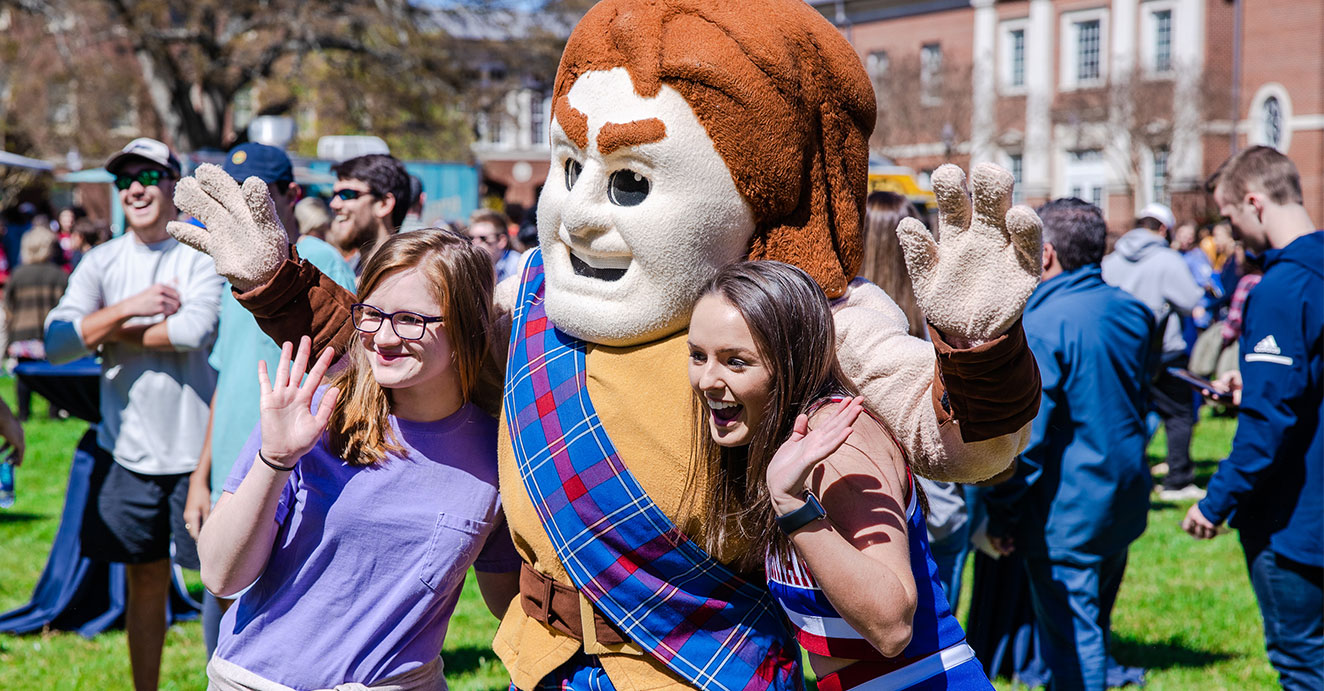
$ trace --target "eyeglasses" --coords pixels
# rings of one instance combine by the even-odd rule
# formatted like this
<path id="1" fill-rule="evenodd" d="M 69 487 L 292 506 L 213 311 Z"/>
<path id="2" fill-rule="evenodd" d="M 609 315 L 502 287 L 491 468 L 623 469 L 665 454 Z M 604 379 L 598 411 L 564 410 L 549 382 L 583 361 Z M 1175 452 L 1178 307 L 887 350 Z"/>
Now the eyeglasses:
<path id="1" fill-rule="evenodd" d="M 501 236 L 496 234 L 490 235 L 474 235 L 470 236 L 472 242 L 476 244 L 495 245 L 499 243 Z"/>
<path id="2" fill-rule="evenodd" d="M 165 172 L 158 169 L 149 168 L 140 171 L 134 175 L 124 174 L 115 174 L 114 184 L 117 189 L 123 191 L 129 189 L 135 181 L 145 187 L 156 186 L 167 176 Z"/>
<path id="3" fill-rule="evenodd" d="M 444 317 L 428 317 L 407 311 L 399 311 L 392 313 L 386 313 L 366 303 L 356 303 L 351 306 L 351 319 L 355 328 L 364 333 L 378 333 L 384 321 L 389 321 L 395 334 L 403 340 L 418 340 L 424 337 L 427 324 L 444 322 Z"/>
<path id="4" fill-rule="evenodd" d="M 370 191 L 361 191 L 353 189 L 343 189 L 333 192 L 332 197 L 346 201 L 353 200 L 361 196 L 376 196 Z"/>

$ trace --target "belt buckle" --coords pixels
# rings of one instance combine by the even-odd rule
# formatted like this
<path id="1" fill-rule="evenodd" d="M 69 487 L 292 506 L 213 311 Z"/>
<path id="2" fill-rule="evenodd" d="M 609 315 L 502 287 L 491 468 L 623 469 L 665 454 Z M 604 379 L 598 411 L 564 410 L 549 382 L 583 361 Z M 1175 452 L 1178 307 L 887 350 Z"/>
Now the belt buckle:
<path id="1" fill-rule="evenodd" d="M 582 593 L 576 593 L 579 604 L 581 633 L 583 638 L 583 651 L 589 655 L 599 655 L 612 652 L 611 649 L 599 643 L 596 636 L 595 613 L 592 605 Z"/>

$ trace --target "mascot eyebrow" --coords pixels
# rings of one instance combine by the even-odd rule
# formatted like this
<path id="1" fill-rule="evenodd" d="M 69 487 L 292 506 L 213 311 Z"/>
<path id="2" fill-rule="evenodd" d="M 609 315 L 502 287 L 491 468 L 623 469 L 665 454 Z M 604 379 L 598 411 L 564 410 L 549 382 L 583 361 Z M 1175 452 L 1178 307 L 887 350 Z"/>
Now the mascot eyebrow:
<path id="1" fill-rule="evenodd" d="M 597 139 L 598 149 L 604 155 L 608 155 L 622 148 L 661 141 L 666 135 L 666 125 L 656 117 L 624 123 L 605 123 L 600 129 Z M 586 148 L 588 131 L 587 116 L 570 105 L 567 95 L 555 100 L 553 111 L 554 116 L 570 140 L 581 149 Z"/>
<path id="2" fill-rule="evenodd" d="M 553 109 L 554 118 L 561 126 L 568 138 L 579 148 L 583 149 L 587 147 L 587 116 L 570 105 L 568 96 L 563 95 L 556 99 Z"/>
<path id="3" fill-rule="evenodd" d="M 641 145 L 660 141 L 666 137 L 666 128 L 664 123 L 656 117 L 624 123 L 606 123 L 601 127 L 597 137 L 597 146 L 602 155 L 608 155 L 621 148 Z"/>

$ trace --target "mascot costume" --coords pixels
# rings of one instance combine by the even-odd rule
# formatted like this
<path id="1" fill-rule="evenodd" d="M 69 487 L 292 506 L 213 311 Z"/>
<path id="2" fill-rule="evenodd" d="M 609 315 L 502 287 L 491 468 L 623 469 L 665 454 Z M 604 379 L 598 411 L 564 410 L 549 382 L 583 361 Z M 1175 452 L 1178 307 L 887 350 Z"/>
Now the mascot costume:
<path id="1" fill-rule="evenodd" d="M 743 690 L 800 688 L 799 650 L 759 574 L 741 574 L 728 567 L 746 547 L 734 538 L 711 555 L 702 549 L 709 470 L 691 451 L 696 422 L 687 375 L 686 329 L 694 299 L 718 267 L 748 258 L 781 260 L 806 270 L 833 301 L 840 362 L 906 448 L 917 472 L 936 479 L 979 482 L 1005 471 L 1024 443 L 1039 402 L 1039 378 L 1018 319 L 1039 278 L 1040 221 L 1027 207 L 1010 208 L 1011 175 L 990 165 L 974 169 L 969 192 L 962 172 L 950 164 L 935 172 L 941 244 L 914 219 L 898 229 L 921 308 L 931 324 L 932 343 L 908 336 L 905 316 L 879 288 L 854 277 L 861 260 L 869 143 L 878 104 L 858 56 L 834 26 L 802 0 L 606 0 L 587 13 L 568 40 L 553 89 L 552 166 L 538 206 L 539 250 L 526 257 L 522 275 L 497 291 L 511 331 L 493 360 L 505 362 L 501 395 L 500 486 L 509 526 L 524 561 L 518 598 L 501 623 L 494 645 L 516 687 Z M 220 170 L 205 166 L 179 184 L 176 203 L 208 226 L 171 225 L 176 238 L 213 256 L 240 298 L 277 342 L 312 334 L 316 345 L 344 348 L 354 333 L 347 310 L 354 298 L 292 253 L 259 180 L 238 187 Z"/>

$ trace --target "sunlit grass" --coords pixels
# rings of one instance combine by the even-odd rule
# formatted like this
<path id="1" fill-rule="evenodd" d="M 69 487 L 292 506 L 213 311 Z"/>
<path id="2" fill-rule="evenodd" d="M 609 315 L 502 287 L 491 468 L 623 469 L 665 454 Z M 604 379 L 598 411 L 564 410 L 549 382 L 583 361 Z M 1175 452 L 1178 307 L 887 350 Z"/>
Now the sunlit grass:
<path id="1" fill-rule="evenodd" d="M 1154 503 L 1146 534 L 1133 545 L 1114 620 L 1115 655 L 1123 664 L 1148 667 L 1149 690 L 1272 688 L 1275 678 L 1265 656 L 1259 617 L 1235 534 L 1204 543 L 1189 539 L 1177 526 L 1187 506 Z M 26 426 L 29 449 L 26 463 L 18 472 L 18 505 L 0 514 L 0 611 L 20 606 L 29 599 L 57 529 L 73 447 L 87 426 L 79 421 L 47 421 L 45 403 L 34 401 L 32 420 Z M 66 631 L 19 637 L 0 634 L 0 689 L 119 689 L 131 686 L 124 632 L 112 630 L 89 641 Z M 489 646 L 497 625 L 482 603 L 471 573 L 450 627 L 444 654 L 449 685 L 457 691 L 506 688 L 509 680 Z M 200 623 L 193 621 L 171 627 L 162 667 L 162 689 L 204 689 L 205 663 Z M 1197 426 L 1193 447 L 1202 486 L 1229 448 L 1234 422 L 1214 417 Z M 1151 464 L 1163 458 L 1162 434 L 1150 446 Z M 0 394 L 13 404 L 13 380 L 0 380 Z M 195 595 L 201 591 L 196 572 L 184 572 Z M 970 602 L 968 570 L 963 604 Z M 1012 688 L 1004 679 L 997 687 Z"/>

